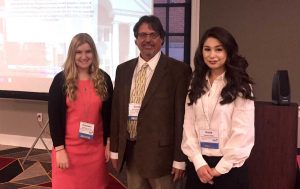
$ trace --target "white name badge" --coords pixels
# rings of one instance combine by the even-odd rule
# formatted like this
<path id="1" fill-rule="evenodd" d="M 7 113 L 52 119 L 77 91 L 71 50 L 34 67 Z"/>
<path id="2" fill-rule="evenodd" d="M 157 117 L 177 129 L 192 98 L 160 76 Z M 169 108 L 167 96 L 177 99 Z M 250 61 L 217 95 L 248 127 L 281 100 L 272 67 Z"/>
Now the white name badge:
<path id="1" fill-rule="evenodd" d="M 85 122 L 80 122 L 79 134 L 79 138 L 89 139 L 89 140 L 93 139 L 94 133 L 94 124 L 89 123 Z"/>
<path id="2" fill-rule="evenodd" d="M 200 132 L 200 146 L 203 148 L 215 149 L 219 149 L 219 135 L 218 131 L 213 130 L 209 129 L 201 129 Z"/>
<path id="3" fill-rule="evenodd" d="M 138 116 L 141 106 L 141 104 L 135 103 L 130 103 L 129 106 L 129 112 L 128 119 L 131 120 L 137 120 Z"/>

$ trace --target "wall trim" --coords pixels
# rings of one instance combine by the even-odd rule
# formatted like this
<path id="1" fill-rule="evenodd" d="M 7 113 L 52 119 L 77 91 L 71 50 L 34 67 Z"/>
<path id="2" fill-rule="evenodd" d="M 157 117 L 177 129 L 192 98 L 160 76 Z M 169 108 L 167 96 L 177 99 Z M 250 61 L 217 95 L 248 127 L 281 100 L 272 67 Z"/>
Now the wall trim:
<path id="1" fill-rule="evenodd" d="M 200 0 L 192 0 L 191 3 L 191 42 L 190 47 L 191 45 L 190 56 L 190 65 L 192 69 L 193 71 L 194 69 L 194 58 L 195 52 L 198 46 L 199 38 L 200 16 Z"/>
<path id="2" fill-rule="evenodd" d="M 30 148 L 36 139 L 36 137 L 33 137 L 16 135 L 0 134 L 0 144 L 5 145 L 16 146 L 21 147 L 25 147 Z M 52 148 L 52 140 L 49 138 L 43 138 L 43 139 L 47 146 L 50 151 Z M 41 140 L 39 139 L 34 148 L 39 149 L 46 149 L 43 144 Z"/>

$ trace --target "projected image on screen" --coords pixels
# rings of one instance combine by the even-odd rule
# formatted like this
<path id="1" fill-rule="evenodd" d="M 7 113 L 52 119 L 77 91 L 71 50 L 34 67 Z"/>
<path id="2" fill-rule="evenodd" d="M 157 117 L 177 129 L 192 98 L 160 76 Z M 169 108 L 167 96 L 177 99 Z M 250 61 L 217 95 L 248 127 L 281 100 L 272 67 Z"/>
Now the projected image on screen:
<path id="1" fill-rule="evenodd" d="M 89 33 L 93 38 L 96 44 L 98 50 L 100 61 L 100 67 L 106 71 L 114 79 L 117 65 L 138 55 L 138 51 L 134 43 L 134 38 L 132 30 L 134 25 L 142 15 L 152 14 L 152 0 L 38 0 L 0 0 L 0 90 L 15 91 L 40 92 L 48 92 L 50 85 L 55 74 L 62 70 L 62 66 L 65 60 L 69 44 L 74 35 L 81 32 Z"/>

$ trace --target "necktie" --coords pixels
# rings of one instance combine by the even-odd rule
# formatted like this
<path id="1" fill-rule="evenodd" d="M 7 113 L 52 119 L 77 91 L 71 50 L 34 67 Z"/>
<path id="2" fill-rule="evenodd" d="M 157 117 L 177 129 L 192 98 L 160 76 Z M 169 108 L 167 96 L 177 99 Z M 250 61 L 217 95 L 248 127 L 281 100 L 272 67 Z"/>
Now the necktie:
<path id="1" fill-rule="evenodd" d="M 141 68 L 138 72 L 137 74 L 134 82 L 135 82 L 134 88 L 130 96 L 130 103 L 134 103 L 141 104 L 145 93 L 146 75 L 147 67 L 148 69 L 148 64 L 146 63 L 144 63 Z M 128 120 L 128 124 L 127 128 L 129 135 L 130 139 L 133 140 L 136 138 L 137 132 L 137 120 Z"/>

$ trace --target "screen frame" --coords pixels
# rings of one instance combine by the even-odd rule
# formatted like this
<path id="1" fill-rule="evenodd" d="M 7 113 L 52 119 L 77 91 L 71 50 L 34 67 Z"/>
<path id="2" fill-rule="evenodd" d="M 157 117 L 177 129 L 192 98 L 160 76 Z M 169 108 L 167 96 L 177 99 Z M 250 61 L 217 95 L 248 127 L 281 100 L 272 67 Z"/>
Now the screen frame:
<path id="1" fill-rule="evenodd" d="M 0 90 L 0 98 L 7 98 L 20 99 L 35 100 L 44 101 L 48 101 L 49 93 L 42 93 L 34 92 L 18 91 Z"/>

